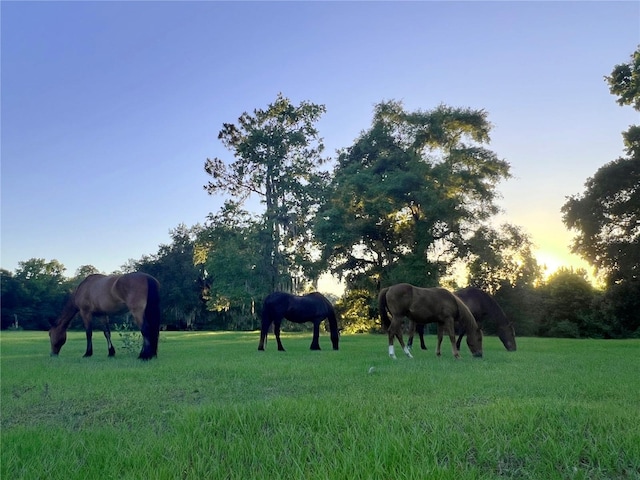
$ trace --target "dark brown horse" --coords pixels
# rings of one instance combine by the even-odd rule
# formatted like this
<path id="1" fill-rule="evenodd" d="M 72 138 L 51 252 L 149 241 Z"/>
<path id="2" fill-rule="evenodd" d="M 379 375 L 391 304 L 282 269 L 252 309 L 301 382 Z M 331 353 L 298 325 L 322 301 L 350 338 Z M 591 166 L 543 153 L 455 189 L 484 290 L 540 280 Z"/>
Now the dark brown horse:
<path id="1" fill-rule="evenodd" d="M 456 291 L 455 295 L 459 297 L 469 309 L 480 326 L 490 319 L 496 322 L 498 336 L 508 351 L 516 351 L 516 343 L 514 327 L 502 309 L 490 295 L 478 288 L 474 287 L 468 287 Z M 464 325 L 456 324 L 456 333 L 459 335 L 456 344 L 459 350 L 462 339 L 466 332 Z M 426 346 L 424 342 L 424 325 L 417 324 L 416 329 L 420 338 L 421 348 L 426 351 Z M 410 337 L 408 341 L 409 348 L 412 346 L 413 337 Z"/>
<path id="2" fill-rule="evenodd" d="M 319 339 L 319 327 L 321 322 L 326 319 L 329 323 L 330 335 L 334 350 L 338 350 L 339 336 L 336 314 L 332 305 L 322 294 L 316 292 L 301 296 L 298 296 L 283 292 L 274 292 L 267 296 L 263 304 L 262 315 L 261 332 L 258 350 L 264 350 L 270 324 L 274 323 L 274 331 L 279 351 L 284 351 L 280 338 L 280 327 L 283 318 L 296 323 L 312 322 L 314 328 L 310 350 L 320 350 Z"/>
<path id="3" fill-rule="evenodd" d="M 84 279 L 71 295 L 55 324 L 49 331 L 52 356 L 57 356 L 66 341 L 69 324 L 76 314 L 80 313 L 84 323 L 87 341 L 87 347 L 84 356 L 89 357 L 93 354 L 92 341 L 92 317 L 124 313 L 128 310 L 133 316 L 143 336 L 143 346 L 138 358 L 146 360 L 157 355 L 160 322 L 159 285 L 158 281 L 150 275 L 137 272 L 121 275 L 111 275 L 93 274 Z M 115 350 L 112 343 L 107 318 L 104 333 L 107 340 L 109 356 L 115 355 Z"/>
<path id="4" fill-rule="evenodd" d="M 380 317 L 383 325 L 387 330 L 389 342 L 389 355 L 395 359 L 394 343 L 394 337 L 398 338 L 401 346 L 407 356 L 412 357 L 408 347 L 404 343 L 402 335 L 403 318 L 407 317 L 411 322 L 411 336 L 416 324 L 437 323 L 438 339 L 436 354 L 440 356 L 443 333 L 447 332 L 450 338 L 454 357 L 459 358 L 459 351 L 455 341 L 454 325 L 456 321 L 466 326 L 467 335 L 467 343 L 474 357 L 482 357 L 482 333 L 470 311 L 461 300 L 448 290 L 441 288 L 420 288 L 403 282 L 384 289 L 380 292 L 378 300 Z M 390 320 L 387 311 L 392 315 Z"/>

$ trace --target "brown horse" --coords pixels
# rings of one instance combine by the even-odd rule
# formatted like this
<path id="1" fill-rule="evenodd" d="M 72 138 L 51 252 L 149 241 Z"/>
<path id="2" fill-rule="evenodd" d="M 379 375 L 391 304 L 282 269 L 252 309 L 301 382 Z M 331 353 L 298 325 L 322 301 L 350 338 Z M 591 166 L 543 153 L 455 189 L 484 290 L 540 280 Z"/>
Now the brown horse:
<path id="1" fill-rule="evenodd" d="M 267 296 L 263 304 L 260 340 L 258 350 L 263 352 L 266 342 L 268 331 L 272 323 L 274 324 L 274 331 L 279 351 L 285 351 L 280 339 L 280 327 L 283 318 L 296 323 L 312 322 L 314 329 L 310 350 L 320 350 L 319 339 L 319 327 L 321 322 L 327 318 L 333 349 L 338 351 L 339 337 L 339 331 L 335 311 L 329 300 L 321 294 L 317 292 L 310 293 L 302 296 L 298 296 L 283 292 L 273 292 Z"/>
<path id="2" fill-rule="evenodd" d="M 84 323 L 87 341 L 87 347 L 84 356 L 89 357 L 93 354 L 92 341 L 92 328 L 91 324 L 93 316 L 103 316 L 124 313 L 128 310 L 133 316 L 143 335 L 143 346 L 138 358 L 146 360 L 157 355 L 160 321 L 159 282 L 151 276 L 140 272 L 106 276 L 101 274 L 90 275 L 77 287 L 68 300 L 61 314 L 49 331 L 52 356 L 57 356 L 66 341 L 69 324 L 76 314 L 80 313 Z M 112 343 L 107 318 L 104 333 L 108 343 L 109 357 L 116 354 Z"/>
<path id="3" fill-rule="evenodd" d="M 409 348 L 404 344 L 402 333 L 403 320 L 406 316 L 412 323 L 410 332 L 412 336 L 416 324 L 437 323 L 438 334 L 437 355 L 441 355 L 441 346 L 444 330 L 449 334 L 454 357 L 459 358 L 459 352 L 455 340 L 454 324 L 457 321 L 465 325 L 467 332 L 467 343 L 474 357 L 482 357 L 482 333 L 470 311 L 459 298 L 444 288 L 421 288 L 405 283 L 400 283 L 384 289 L 380 292 L 378 300 L 381 320 L 388 333 L 390 358 L 396 358 L 393 344 L 394 337 L 398 338 L 401 346 L 408 357 L 412 358 Z M 390 320 L 387 311 L 392 315 Z"/>
<path id="4" fill-rule="evenodd" d="M 514 327 L 502 309 L 492 297 L 487 293 L 476 287 L 466 287 L 455 292 L 455 295 L 459 297 L 469 309 L 478 323 L 481 327 L 488 319 L 495 321 L 497 328 L 497 334 L 507 351 L 516 351 L 516 343 Z M 464 325 L 456 324 L 456 333 L 459 335 L 456 344 L 459 350 L 462 339 L 466 332 Z M 416 325 L 416 330 L 419 335 L 422 349 L 426 350 L 424 339 L 424 325 Z M 413 337 L 410 337 L 408 341 L 409 348 L 412 346 Z"/>

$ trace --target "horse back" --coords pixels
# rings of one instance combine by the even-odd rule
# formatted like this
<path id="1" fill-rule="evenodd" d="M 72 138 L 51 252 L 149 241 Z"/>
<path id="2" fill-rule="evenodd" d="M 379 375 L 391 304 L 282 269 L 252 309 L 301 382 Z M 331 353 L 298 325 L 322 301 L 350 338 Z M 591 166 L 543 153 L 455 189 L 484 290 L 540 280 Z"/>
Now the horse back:
<path id="1" fill-rule="evenodd" d="M 328 317 L 333 308 L 328 300 L 321 294 L 316 292 L 300 296 L 291 295 L 285 316 L 288 320 L 296 322 L 303 321 L 317 321 Z"/>
<path id="2" fill-rule="evenodd" d="M 111 286 L 111 295 L 114 301 L 123 304 L 129 309 L 142 308 L 146 307 L 149 291 L 150 283 L 154 283 L 155 291 L 157 292 L 159 285 L 157 280 L 153 277 L 147 274 L 140 272 L 134 272 L 117 277 Z"/>
<path id="3" fill-rule="evenodd" d="M 109 276 L 101 274 L 92 274 L 87 277 L 77 288 L 74 294 L 74 301 L 78 309 L 82 312 L 89 312 L 99 314 L 114 313 L 114 310 L 120 310 L 124 304 L 117 299 L 113 299 L 110 293 L 111 289 L 117 278 L 116 276 Z"/>
<path id="4" fill-rule="evenodd" d="M 455 293 L 469 309 L 475 318 L 477 322 L 481 322 L 486 318 L 491 318 L 499 324 L 503 324 L 508 323 L 507 317 L 502 309 L 494 299 L 487 293 L 476 287 L 467 287 L 457 291 Z"/>
<path id="5" fill-rule="evenodd" d="M 387 304 L 392 315 L 398 315 L 405 316 L 418 323 L 442 322 L 449 317 L 456 318 L 458 314 L 458 307 L 455 296 L 447 290 L 439 287 L 427 288 L 416 287 L 409 284 L 403 283 L 394 285 L 388 289 L 386 296 Z"/>
<path id="6" fill-rule="evenodd" d="M 100 314 L 114 314 L 123 313 L 128 309 L 145 308 L 147 300 L 149 278 L 158 283 L 155 279 L 144 273 L 137 272 L 123 275 L 110 275 L 94 274 L 87 277 L 78 287 L 74 296 L 76 305 L 80 310 Z"/>

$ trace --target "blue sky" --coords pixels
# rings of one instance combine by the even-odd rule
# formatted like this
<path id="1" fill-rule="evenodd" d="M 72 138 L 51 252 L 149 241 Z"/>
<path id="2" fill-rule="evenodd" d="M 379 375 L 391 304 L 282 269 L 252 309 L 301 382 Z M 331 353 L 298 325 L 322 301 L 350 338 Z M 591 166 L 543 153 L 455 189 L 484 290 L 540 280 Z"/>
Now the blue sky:
<path id="1" fill-rule="evenodd" d="M 568 252 L 572 234 L 563 227 L 560 210 L 567 196 L 584 192 L 584 182 L 601 166 L 624 154 L 621 133 L 638 120 L 637 111 L 617 105 L 603 78 L 616 64 L 627 62 L 640 41 L 640 2 L 63 2 L 2 2 L 1 7 L 1 267 L 13 271 L 20 262 L 33 258 L 58 259 L 72 276 L 79 266 L 91 264 L 108 274 L 130 260 L 158 252 L 158 245 L 170 243 L 169 230 L 184 222 L 188 226 L 204 222 L 208 213 L 217 211 L 224 199 L 207 195 L 203 188 L 208 179 L 203 168 L 206 157 L 233 158 L 216 137 L 224 122 L 234 122 L 242 112 L 265 107 L 281 92 L 295 103 L 305 100 L 326 105 L 327 112 L 318 125 L 329 155 L 350 144 L 370 124 L 374 105 L 383 100 L 402 100 L 407 109 L 431 109 L 440 104 L 485 109 L 494 127 L 489 148 L 511 164 L 513 177 L 499 186 L 505 213 L 499 220 L 521 225 L 534 238 L 540 259 L 551 267 L 584 265 Z"/>

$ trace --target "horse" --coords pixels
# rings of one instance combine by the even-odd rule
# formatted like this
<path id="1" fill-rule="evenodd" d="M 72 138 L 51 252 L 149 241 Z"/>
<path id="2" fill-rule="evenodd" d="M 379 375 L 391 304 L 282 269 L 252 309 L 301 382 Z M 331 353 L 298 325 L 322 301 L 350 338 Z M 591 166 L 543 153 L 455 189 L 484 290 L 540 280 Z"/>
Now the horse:
<path id="1" fill-rule="evenodd" d="M 436 354 L 441 356 L 441 346 L 444 330 L 448 333 L 452 347 L 452 352 L 455 358 L 461 357 L 455 341 L 454 323 L 457 321 L 465 325 L 467 333 L 467 344 L 474 357 L 482 357 L 482 333 L 470 311 L 460 299 L 451 292 L 443 288 L 421 288 L 405 283 L 400 283 L 381 290 L 378 298 L 379 312 L 382 324 L 388 332 L 389 348 L 389 357 L 396 359 L 394 348 L 394 336 L 398 339 L 403 350 L 409 358 L 413 358 L 409 349 L 404 343 L 402 333 L 403 318 L 407 317 L 411 322 L 410 336 L 412 336 L 416 324 L 437 323 L 438 339 Z"/>
<path id="2" fill-rule="evenodd" d="M 310 350 L 320 350 L 319 339 L 319 326 L 324 319 L 328 319 L 333 350 L 338 350 L 339 336 L 336 314 L 334 308 L 327 298 L 317 292 L 310 293 L 302 296 L 298 296 L 283 292 L 273 292 L 266 297 L 263 304 L 260 340 L 258 350 L 263 352 L 270 324 L 274 323 L 274 331 L 279 351 L 285 351 L 280 340 L 280 327 L 283 318 L 296 323 L 313 322 L 313 335 Z"/>
<path id="3" fill-rule="evenodd" d="M 69 297 L 60 315 L 49 331 L 52 356 L 57 356 L 66 341 L 69 324 L 76 314 L 80 312 L 85 328 L 87 345 L 84 357 L 91 357 L 93 353 L 91 321 L 93 317 L 124 313 L 128 310 L 133 316 L 143 336 L 143 346 L 138 358 L 145 360 L 157 356 L 160 322 L 160 309 L 159 282 L 152 276 L 139 272 L 120 275 L 111 275 L 93 274 L 86 277 Z M 115 351 L 112 342 L 107 318 L 104 331 L 107 342 L 109 356 L 115 356 Z"/>
<path id="4" fill-rule="evenodd" d="M 455 295 L 462 300 L 469 309 L 480 326 L 488 319 L 493 319 L 497 325 L 497 334 L 507 351 L 516 351 L 516 343 L 514 327 L 502 309 L 490 295 L 478 288 L 474 287 L 468 287 L 456 291 Z M 458 324 L 455 331 L 459 335 L 456 344 L 459 350 L 462 339 L 466 332 L 464 325 Z M 427 349 L 424 342 L 424 325 L 418 324 L 416 328 L 420 338 L 421 347 L 424 351 Z M 413 337 L 409 337 L 408 344 L 411 349 L 413 341 Z"/>

